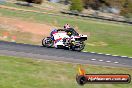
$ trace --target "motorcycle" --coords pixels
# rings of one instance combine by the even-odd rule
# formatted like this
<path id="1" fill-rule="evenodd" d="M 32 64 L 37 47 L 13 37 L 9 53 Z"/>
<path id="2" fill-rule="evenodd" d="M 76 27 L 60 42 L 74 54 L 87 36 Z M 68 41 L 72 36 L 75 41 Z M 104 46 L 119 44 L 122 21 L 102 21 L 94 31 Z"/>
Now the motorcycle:
<path id="1" fill-rule="evenodd" d="M 78 51 L 82 51 L 84 49 L 85 45 L 84 41 L 88 40 L 87 39 L 87 35 L 83 35 L 79 34 L 72 28 L 68 29 L 70 30 L 60 29 L 58 29 L 56 33 L 49 37 L 44 38 L 42 41 L 42 45 L 45 47 L 49 48 L 53 47 L 57 48 L 61 48 L 69 50 Z"/>

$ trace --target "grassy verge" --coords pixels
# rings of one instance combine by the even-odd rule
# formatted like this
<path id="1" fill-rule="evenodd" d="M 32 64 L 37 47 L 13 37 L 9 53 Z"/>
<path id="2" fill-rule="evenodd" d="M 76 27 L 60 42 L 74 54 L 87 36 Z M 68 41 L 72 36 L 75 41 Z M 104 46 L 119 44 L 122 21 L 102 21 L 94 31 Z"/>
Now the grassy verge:
<path id="1" fill-rule="evenodd" d="M 75 80 L 75 77 L 77 73 L 77 69 L 78 65 L 74 64 L 62 63 L 51 61 L 37 60 L 22 58 L 10 57 L 4 56 L 0 56 L 0 88 L 80 88 L 82 87 L 78 85 Z M 87 70 L 87 73 L 116 73 L 114 74 L 119 73 L 128 73 L 132 75 L 132 71 L 131 69 L 123 68 L 118 68 L 106 67 L 87 65 L 82 66 Z M 129 84 L 88 84 L 83 86 L 83 88 L 131 88 L 132 83 Z"/>
<path id="2" fill-rule="evenodd" d="M 1 16 L 5 16 L 24 19 L 25 20 L 30 20 L 32 21 L 44 23 L 48 24 L 52 24 L 56 23 L 57 25 L 62 27 L 65 23 L 68 23 L 74 26 L 74 27 L 78 27 L 78 28 L 82 33 L 86 33 L 86 34 L 90 33 L 90 35 L 89 39 L 86 43 L 86 47 L 85 50 L 91 52 L 95 52 L 108 53 L 112 54 L 123 55 L 132 56 L 131 51 L 132 53 L 132 26 L 128 25 L 118 24 L 103 22 L 94 21 L 88 20 L 84 20 L 72 18 L 68 18 L 56 16 L 46 15 L 48 14 L 43 14 L 28 12 L 24 13 L 20 11 L 12 11 L 4 9 L 0 9 L 0 12 Z"/>

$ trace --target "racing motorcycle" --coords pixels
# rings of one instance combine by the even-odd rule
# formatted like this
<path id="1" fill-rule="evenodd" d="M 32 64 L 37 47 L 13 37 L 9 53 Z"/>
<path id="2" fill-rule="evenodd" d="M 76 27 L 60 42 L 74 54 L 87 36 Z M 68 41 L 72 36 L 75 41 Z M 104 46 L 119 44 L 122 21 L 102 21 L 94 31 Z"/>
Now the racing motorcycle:
<path id="1" fill-rule="evenodd" d="M 68 29 L 70 30 L 60 29 L 59 28 L 55 34 L 52 35 L 54 36 L 47 37 L 42 40 L 42 45 L 45 47 L 49 48 L 53 47 L 57 48 L 61 48 L 69 50 L 78 51 L 82 51 L 84 49 L 85 45 L 84 41 L 87 40 L 87 35 L 83 35 L 79 34 L 72 28 Z"/>

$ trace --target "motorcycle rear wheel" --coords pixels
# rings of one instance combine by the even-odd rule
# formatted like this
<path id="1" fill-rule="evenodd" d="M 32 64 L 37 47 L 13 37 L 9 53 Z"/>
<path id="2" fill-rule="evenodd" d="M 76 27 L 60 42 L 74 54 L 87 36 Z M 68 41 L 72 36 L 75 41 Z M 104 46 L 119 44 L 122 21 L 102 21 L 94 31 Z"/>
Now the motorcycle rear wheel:
<path id="1" fill-rule="evenodd" d="M 54 43 L 52 39 L 49 37 L 45 38 L 42 40 L 42 45 L 45 47 L 49 48 L 53 47 Z"/>

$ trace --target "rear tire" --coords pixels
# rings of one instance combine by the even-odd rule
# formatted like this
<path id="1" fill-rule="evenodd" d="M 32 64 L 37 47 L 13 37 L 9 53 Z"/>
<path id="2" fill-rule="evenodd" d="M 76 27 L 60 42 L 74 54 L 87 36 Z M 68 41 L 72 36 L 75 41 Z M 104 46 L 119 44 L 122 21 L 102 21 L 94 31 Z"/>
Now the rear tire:
<path id="1" fill-rule="evenodd" d="M 49 48 L 53 47 L 54 43 L 52 39 L 49 37 L 45 38 L 42 40 L 42 45 L 45 47 Z"/>
<path id="2" fill-rule="evenodd" d="M 45 45 L 45 37 L 42 41 L 42 43 L 43 47 L 47 47 Z"/>

